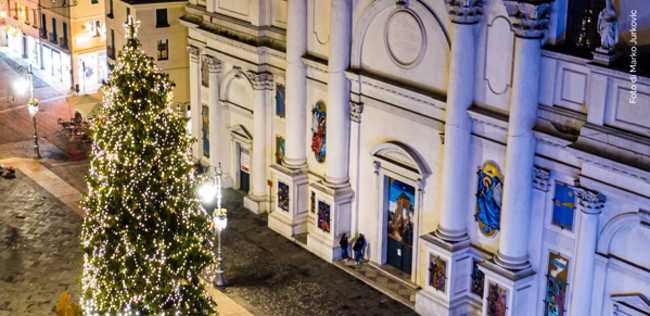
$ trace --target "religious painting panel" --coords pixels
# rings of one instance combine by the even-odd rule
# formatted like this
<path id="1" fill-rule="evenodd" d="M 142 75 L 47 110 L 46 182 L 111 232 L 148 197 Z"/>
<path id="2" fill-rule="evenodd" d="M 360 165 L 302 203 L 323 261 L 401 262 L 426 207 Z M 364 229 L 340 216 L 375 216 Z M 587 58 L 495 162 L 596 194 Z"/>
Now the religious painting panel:
<path id="1" fill-rule="evenodd" d="M 311 195 L 310 199 L 311 205 L 310 209 L 312 213 L 315 213 L 316 197 L 316 195 L 314 191 L 311 191 Z"/>
<path id="2" fill-rule="evenodd" d="M 277 164 L 281 164 L 282 161 L 285 154 L 285 142 L 284 138 L 280 137 L 276 137 L 276 162 Z"/>
<path id="3" fill-rule="evenodd" d="M 210 145 L 209 124 L 209 108 L 207 105 L 203 105 L 202 120 L 203 143 L 203 155 L 207 157 L 209 157 L 210 153 Z"/>
<path id="4" fill-rule="evenodd" d="M 319 101 L 316 105 L 312 111 L 312 144 L 311 148 L 314 154 L 316 159 L 319 163 L 324 163 L 326 156 L 326 137 L 327 121 L 326 108 L 324 103 Z"/>
<path id="5" fill-rule="evenodd" d="M 562 229 L 573 230 L 575 199 L 575 193 L 572 188 L 561 184 L 556 184 L 555 189 L 555 194 L 553 207 L 552 224 L 558 226 Z"/>
<path id="6" fill-rule="evenodd" d="M 318 228 L 319 228 L 326 232 L 330 232 L 330 205 L 324 202 L 319 200 L 318 203 Z"/>
<path id="7" fill-rule="evenodd" d="M 477 262 L 473 260 L 472 264 L 471 285 L 471 291 L 481 297 L 483 297 L 484 291 L 484 287 L 485 275 L 483 271 L 481 271 L 479 267 Z"/>
<path id="8" fill-rule="evenodd" d="M 412 248 L 413 242 L 413 227 L 415 227 L 413 222 L 414 214 L 415 191 L 414 187 L 392 178 L 387 177 L 389 190 L 387 195 L 388 197 L 388 217 L 387 226 L 388 237 L 408 246 Z"/>
<path id="9" fill-rule="evenodd" d="M 282 209 L 284 211 L 289 211 L 289 189 L 288 185 L 280 181 L 278 181 L 278 207 Z"/>
<path id="10" fill-rule="evenodd" d="M 475 216 L 482 234 L 488 237 L 495 236 L 496 232 L 500 229 L 500 223 L 501 203 L 503 188 L 503 176 L 497 164 L 492 162 L 486 162 L 478 172 L 478 183 L 476 196 L 477 200 L 477 206 Z"/>
<path id="11" fill-rule="evenodd" d="M 488 302 L 487 311 L 487 316 L 505 316 L 506 314 L 507 303 L 508 295 L 508 290 L 500 287 L 499 285 L 490 282 L 488 285 L 488 293 L 487 304 Z"/>
<path id="12" fill-rule="evenodd" d="M 544 316 L 564 316 L 566 307 L 565 303 L 566 297 L 566 288 L 568 276 L 569 259 L 563 258 L 560 254 L 550 253 L 547 274 L 546 273 L 547 283 L 545 300 L 545 307 Z"/>
<path id="13" fill-rule="evenodd" d="M 429 285 L 436 289 L 437 291 L 446 292 L 446 286 L 447 272 L 446 270 L 447 266 L 447 262 L 438 256 L 434 256 L 433 253 L 430 258 L 429 275 Z"/>
<path id="14" fill-rule="evenodd" d="M 285 117 L 285 87 L 281 85 L 276 85 L 276 115 L 277 115 L 281 117 Z"/>

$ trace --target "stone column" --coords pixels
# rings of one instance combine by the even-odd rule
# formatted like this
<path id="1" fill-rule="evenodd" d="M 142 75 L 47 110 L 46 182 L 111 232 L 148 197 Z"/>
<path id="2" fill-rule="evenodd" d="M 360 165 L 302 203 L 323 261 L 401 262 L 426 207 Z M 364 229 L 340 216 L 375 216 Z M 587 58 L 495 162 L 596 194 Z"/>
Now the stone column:
<path id="1" fill-rule="evenodd" d="M 253 113 L 254 128 L 253 132 L 252 171 L 252 187 L 251 194 L 244 199 L 244 206 L 253 212 L 259 214 L 267 209 L 267 190 L 266 175 L 267 159 L 266 155 L 267 151 L 266 133 L 267 107 L 267 92 L 273 89 L 273 78 L 271 73 L 263 73 L 259 74 L 251 72 L 245 73 L 251 81 L 255 92 L 255 97 Z"/>
<path id="2" fill-rule="evenodd" d="M 577 246 L 575 255 L 576 261 L 573 270 L 574 271 L 571 307 L 570 315 L 575 316 L 587 316 L 591 315 L 590 311 L 593 291 L 595 262 L 595 254 L 597 247 L 598 221 L 606 200 L 605 196 L 599 193 L 583 189 L 575 189 L 576 196 L 577 208 L 581 213 L 580 215 L 579 232 L 577 238 Z"/>
<path id="3" fill-rule="evenodd" d="M 325 184 L 331 187 L 338 187 L 349 186 L 349 149 L 350 127 L 350 87 L 345 72 L 350 63 L 352 5 L 350 0 L 332 0 L 331 5 L 329 54 L 328 67 L 329 71 L 328 90 L 328 116 L 327 120 L 326 169 Z"/>
<path id="4" fill-rule="evenodd" d="M 190 65 L 189 69 L 190 75 L 190 94 L 191 116 L 191 135 L 197 139 L 192 146 L 192 157 L 195 163 L 199 163 L 203 155 L 202 148 L 203 148 L 202 144 L 201 125 L 202 127 L 201 112 L 202 105 L 201 102 L 201 81 L 199 48 L 190 45 L 186 46 L 190 56 Z"/>
<path id="5" fill-rule="evenodd" d="M 446 0 L 445 4 L 453 26 L 452 30 L 451 51 L 449 74 L 449 85 L 447 97 L 445 131 L 445 141 L 442 170 L 443 174 L 441 219 L 435 234 L 441 239 L 452 242 L 468 240 L 466 214 L 468 207 L 467 193 L 469 177 L 471 150 L 470 140 L 471 128 L 471 120 L 467 112 L 468 107 L 473 103 L 475 52 L 475 41 L 474 30 L 482 15 L 482 0 L 463 1 L 453 0 Z"/>
<path id="6" fill-rule="evenodd" d="M 534 4 L 514 1 L 504 1 L 509 16 L 516 36 L 513 71 L 513 87 L 510 104 L 503 200 L 502 207 L 499 249 L 494 261 L 505 268 L 518 270 L 530 267 L 528 252 L 528 239 L 531 207 L 533 178 L 533 164 L 535 152 L 535 140 L 532 129 L 536 123 L 537 119 L 541 49 L 541 38 L 548 23 L 549 3 Z"/>
<path id="7" fill-rule="evenodd" d="M 283 164 L 288 167 L 293 168 L 303 168 L 307 166 L 306 153 L 306 123 L 307 119 L 306 112 L 306 97 L 307 91 L 306 68 L 301 58 L 307 52 L 307 8 L 305 0 L 288 0 L 287 44 L 286 55 L 287 62 L 286 67 L 286 140 L 285 155 L 283 159 Z"/>

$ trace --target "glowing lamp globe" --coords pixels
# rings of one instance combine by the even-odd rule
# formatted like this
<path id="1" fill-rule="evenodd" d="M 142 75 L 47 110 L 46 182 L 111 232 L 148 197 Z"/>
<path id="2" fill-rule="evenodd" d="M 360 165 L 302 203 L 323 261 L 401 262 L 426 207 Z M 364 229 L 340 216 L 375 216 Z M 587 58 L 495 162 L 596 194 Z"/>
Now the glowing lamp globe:
<path id="1" fill-rule="evenodd" d="M 200 188 L 199 193 L 203 199 L 203 201 L 207 203 L 213 200 L 217 193 L 217 187 L 210 183 L 206 183 Z"/>
<path id="2" fill-rule="evenodd" d="M 18 92 L 20 93 L 24 93 L 29 87 L 29 82 L 26 78 L 22 77 L 21 78 L 15 81 L 13 85 L 14 89 Z"/>
<path id="3" fill-rule="evenodd" d="M 7 16 L 7 15 L 6 11 L 2 11 L 1 13 L 0 11 L 0 17 L 2 18 L 6 18 Z"/>
<path id="4" fill-rule="evenodd" d="M 227 216 L 223 216 L 219 215 L 221 216 L 213 216 L 213 225 L 217 231 L 223 231 L 227 226 Z"/>

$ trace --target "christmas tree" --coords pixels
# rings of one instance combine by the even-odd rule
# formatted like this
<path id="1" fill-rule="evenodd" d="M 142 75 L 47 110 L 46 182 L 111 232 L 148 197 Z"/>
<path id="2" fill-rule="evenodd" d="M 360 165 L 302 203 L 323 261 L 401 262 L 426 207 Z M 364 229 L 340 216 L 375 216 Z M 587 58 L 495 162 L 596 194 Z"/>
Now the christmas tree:
<path id="1" fill-rule="evenodd" d="M 152 58 L 145 55 L 136 36 L 139 23 L 132 18 L 125 24 L 127 43 L 119 54 L 116 65 L 104 93 L 104 105 L 90 131 L 94 141 L 90 155 L 91 167 L 86 179 L 89 191 L 85 194 L 82 206 L 87 215 L 82 224 L 81 247 L 85 254 L 84 270 L 80 280 L 82 306 L 86 315 L 129 315 L 136 312 L 141 315 L 213 315 L 215 304 L 206 294 L 206 281 L 201 277 L 213 267 L 214 261 L 209 222 L 196 194 L 199 181 L 194 175 L 190 152 L 192 139 L 187 133 L 185 122 L 172 108 L 173 84 L 165 73 L 159 72 Z"/>

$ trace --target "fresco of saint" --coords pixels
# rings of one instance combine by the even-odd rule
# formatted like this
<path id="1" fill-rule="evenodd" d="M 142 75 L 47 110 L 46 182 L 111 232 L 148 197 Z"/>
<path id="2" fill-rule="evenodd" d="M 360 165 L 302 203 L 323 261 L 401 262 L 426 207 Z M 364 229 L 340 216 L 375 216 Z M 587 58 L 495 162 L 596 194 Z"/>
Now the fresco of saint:
<path id="1" fill-rule="evenodd" d="M 494 235 L 500 228 L 500 222 L 501 202 L 503 186 L 502 185 L 502 176 L 498 166 L 488 161 L 478 173 L 478 184 L 476 196 L 477 198 L 477 204 L 476 219 L 478 220 L 480 229 L 484 235 L 489 237 Z"/>
<path id="2" fill-rule="evenodd" d="M 561 316 L 565 315 L 565 287 L 568 276 L 568 268 L 569 260 L 560 256 L 559 254 L 549 253 L 549 262 L 547 276 L 547 283 L 544 316 Z"/>
<path id="3" fill-rule="evenodd" d="M 311 148 L 315 155 L 318 162 L 322 164 L 325 160 L 326 154 L 326 115 L 325 106 L 322 102 L 318 102 L 315 107 L 312 111 L 312 144 Z"/>
<path id="4" fill-rule="evenodd" d="M 507 294 L 508 296 L 507 289 L 500 288 L 497 284 L 489 283 L 488 301 L 487 316 L 506 316 Z"/>
<path id="5" fill-rule="evenodd" d="M 318 201 L 318 227 L 324 231 L 326 232 L 330 232 L 330 206 L 322 201 Z"/>
<path id="6" fill-rule="evenodd" d="M 289 186 L 282 182 L 278 182 L 278 207 L 282 209 L 284 211 L 289 211 Z"/>

